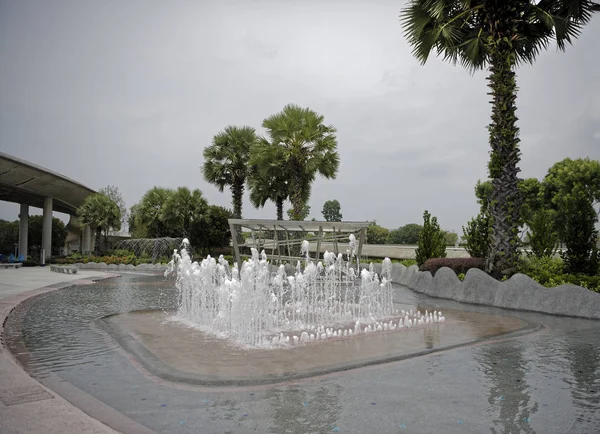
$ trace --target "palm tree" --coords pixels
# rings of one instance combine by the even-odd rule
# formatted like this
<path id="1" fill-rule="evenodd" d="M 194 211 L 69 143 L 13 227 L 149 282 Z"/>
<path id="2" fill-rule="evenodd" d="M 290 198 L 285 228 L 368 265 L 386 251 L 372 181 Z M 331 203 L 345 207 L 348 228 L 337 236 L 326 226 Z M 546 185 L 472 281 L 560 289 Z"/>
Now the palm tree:
<path id="1" fill-rule="evenodd" d="M 262 125 L 267 131 L 269 138 L 269 146 L 263 142 L 256 147 L 253 156 L 258 152 L 263 153 L 260 157 L 261 163 L 256 169 L 269 180 L 268 173 L 286 174 L 289 196 L 292 206 L 292 219 L 299 219 L 305 204 L 310 196 L 311 185 L 318 174 L 330 179 L 337 175 L 339 164 L 339 156 L 337 152 L 337 140 L 335 136 L 336 129 L 330 125 L 325 125 L 323 116 L 308 108 L 302 108 L 296 105 L 289 104 L 280 112 L 265 119 Z"/>
<path id="2" fill-rule="evenodd" d="M 283 166 L 274 162 L 270 159 L 273 153 L 277 152 L 277 146 L 270 143 L 266 138 L 260 137 L 255 144 L 251 147 L 250 156 L 250 172 L 248 177 L 248 181 L 250 192 L 250 202 L 257 208 L 264 207 L 267 201 L 273 201 L 276 207 L 277 220 L 283 220 L 283 207 L 284 203 L 289 197 L 289 181 Z"/>
<path id="3" fill-rule="evenodd" d="M 146 228 L 147 235 L 152 238 L 163 237 L 168 236 L 168 228 L 163 219 L 164 215 L 163 209 L 170 196 L 173 194 L 173 190 L 159 187 L 153 187 L 144 194 L 137 209 L 139 217 L 140 224 Z"/>
<path id="4" fill-rule="evenodd" d="M 111 228 L 116 231 L 120 230 L 121 224 L 121 213 L 119 207 L 109 197 L 101 193 L 88 196 L 83 203 L 77 210 L 77 214 L 80 220 L 83 224 L 88 225 L 96 230 L 96 240 L 99 241 L 101 235 L 104 234 L 105 248 L 108 249 L 108 240 L 109 232 Z"/>
<path id="5" fill-rule="evenodd" d="M 255 129 L 248 126 L 239 127 L 235 126 L 229 126 L 213 137 L 212 144 L 204 149 L 203 153 L 205 161 L 201 170 L 206 181 L 217 186 L 220 192 L 224 191 L 225 186 L 229 186 L 232 196 L 234 218 L 242 218 L 242 200 L 244 188 L 248 173 L 248 165 L 250 148 L 256 140 Z"/>
<path id="6" fill-rule="evenodd" d="M 564 50 L 580 33 L 583 27 L 591 18 L 593 11 L 598 11 L 598 5 L 588 0 L 409 0 L 408 6 L 401 11 L 401 20 L 406 36 L 416 58 L 424 64 L 432 50 L 454 64 L 459 63 L 470 71 L 487 68 L 492 108 L 491 122 L 488 128 L 491 153 L 488 167 L 493 189 L 488 211 L 493 221 L 490 251 L 487 260 L 487 270 L 495 274 L 510 273 L 514 270 L 518 256 L 518 230 L 521 200 L 517 190 L 520 154 L 515 100 L 517 91 L 515 69 L 521 63 L 533 63 L 540 50 L 547 48 L 551 40 L 555 39 L 559 49 Z"/>
<path id="7" fill-rule="evenodd" d="M 162 209 L 162 219 L 170 230 L 169 236 L 180 236 L 189 237 L 192 224 L 196 221 L 203 217 L 208 207 L 208 203 L 203 196 L 201 191 L 197 189 L 191 191 L 186 187 L 179 187 L 169 195 Z"/>

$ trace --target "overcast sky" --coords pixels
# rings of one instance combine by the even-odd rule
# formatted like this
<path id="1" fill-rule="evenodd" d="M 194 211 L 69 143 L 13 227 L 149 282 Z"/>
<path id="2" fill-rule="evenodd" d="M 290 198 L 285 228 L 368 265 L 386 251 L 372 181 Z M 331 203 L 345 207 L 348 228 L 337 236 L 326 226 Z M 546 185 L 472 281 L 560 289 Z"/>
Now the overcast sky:
<path id="1" fill-rule="evenodd" d="M 472 190 L 477 179 L 485 179 L 489 148 L 486 128 L 490 110 L 484 71 L 473 75 L 433 57 L 423 67 L 412 57 L 397 17 L 404 1 L 370 0 L 0 0 L 0 150 L 69 176 L 96 190 L 112 183 L 120 188 L 129 207 L 138 202 L 145 191 L 154 186 L 200 188 L 210 203 L 231 207 L 231 196 L 204 182 L 199 169 L 203 162 L 202 152 L 215 134 L 228 125 L 252 125 L 262 134 L 261 121 L 290 103 L 307 106 L 325 115 L 325 121 L 337 127 L 341 162 L 337 180 L 316 180 L 310 202 L 311 216 L 322 220 L 321 209 L 325 200 L 339 199 L 344 220 L 373 220 L 391 229 L 413 222 L 421 223 L 425 208 L 438 217 L 442 228 L 458 231 L 478 210 Z M 543 177 L 551 165 L 566 157 L 600 159 L 600 16 L 596 17 L 566 54 L 553 47 L 541 55 L 535 65 L 518 69 L 518 114 L 521 131 L 522 177 Z M 256 211 L 245 195 L 243 214 L 248 218 L 275 218 L 274 205 Z M 0 201 L 0 219 L 16 220 L 18 205 Z"/>

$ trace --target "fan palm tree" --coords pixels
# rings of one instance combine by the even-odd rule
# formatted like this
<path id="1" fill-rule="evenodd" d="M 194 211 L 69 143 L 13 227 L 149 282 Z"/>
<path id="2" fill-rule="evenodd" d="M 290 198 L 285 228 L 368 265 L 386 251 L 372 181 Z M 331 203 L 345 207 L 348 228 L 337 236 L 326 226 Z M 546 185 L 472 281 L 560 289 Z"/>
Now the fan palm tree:
<path id="1" fill-rule="evenodd" d="M 250 148 L 256 140 L 255 128 L 247 126 L 240 127 L 234 126 L 229 126 L 213 137 L 212 144 L 204 149 L 203 153 L 205 161 L 201 170 L 206 181 L 217 186 L 220 192 L 224 191 L 225 186 L 229 186 L 232 196 L 234 218 L 242 218 L 242 202 L 244 187 L 247 177 Z"/>
<path id="2" fill-rule="evenodd" d="M 269 138 L 268 145 L 261 141 L 253 153 L 254 157 L 260 152 L 259 163 L 256 167 L 259 173 L 267 179 L 274 179 L 268 176 L 270 173 L 281 174 L 287 181 L 289 196 L 292 207 L 292 219 L 299 219 L 305 204 L 309 197 L 311 185 L 318 174 L 330 179 L 335 178 L 339 167 L 339 156 L 337 152 L 337 140 L 335 136 L 336 129 L 330 125 L 325 125 L 323 116 L 308 108 L 304 108 L 291 104 L 284 107 L 282 111 L 265 119 L 262 125 L 266 130 Z M 275 178 L 279 181 L 284 178 Z"/>
<path id="3" fill-rule="evenodd" d="M 197 220 L 203 217 L 208 207 L 208 203 L 200 190 L 196 189 L 192 191 L 186 187 L 179 187 L 169 195 L 162 209 L 162 219 L 170 229 L 170 236 L 180 236 L 189 237 L 192 224 Z"/>
<path id="4" fill-rule="evenodd" d="M 140 223 L 146 228 L 146 232 L 149 237 L 155 238 L 168 236 L 168 229 L 164 221 L 163 209 L 169 198 L 173 194 L 173 190 L 159 187 L 154 187 L 147 191 L 142 198 L 137 211 Z"/>
<path id="5" fill-rule="evenodd" d="M 108 249 L 108 238 L 110 229 L 118 231 L 121 226 L 121 213 L 117 204 L 104 194 L 100 193 L 88 196 L 83 203 L 77 210 L 77 215 L 82 223 L 95 229 L 96 233 L 96 240 L 99 241 L 101 235 L 104 235 L 105 248 Z"/>
<path id="6" fill-rule="evenodd" d="M 416 58 L 424 64 L 432 50 L 454 64 L 459 63 L 470 71 L 487 68 L 492 108 L 491 122 L 488 128 L 491 151 L 488 167 L 493 189 L 488 211 L 493 221 L 493 227 L 490 250 L 487 260 L 487 270 L 495 274 L 510 273 L 514 270 L 518 256 L 518 229 L 521 200 L 517 190 L 520 155 L 515 101 L 517 90 L 515 70 L 518 65 L 524 63 L 533 63 L 540 51 L 547 48 L 551 40 L 555 39 L 559 49 L 564 50 L 581 32 L 582 28 L 591 18 L 593 12 L 598 10 L 598 5 L 588 0 L 410 0 L 401 13 L 401 20 L 406 36 Z"/>

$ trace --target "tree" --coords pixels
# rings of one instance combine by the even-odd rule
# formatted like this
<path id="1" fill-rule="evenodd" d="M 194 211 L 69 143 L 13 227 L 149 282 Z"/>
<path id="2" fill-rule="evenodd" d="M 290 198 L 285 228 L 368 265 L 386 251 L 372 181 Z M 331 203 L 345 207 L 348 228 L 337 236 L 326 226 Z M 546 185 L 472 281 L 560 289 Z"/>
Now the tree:
<path id="1" fill-rule="evenodd" d="M 385 244 L 387 243 L 390 232 L 387 228 L 384 228 L 376 224 L 376 222 L 373 222 L 368 225 L 367 232 L 366 240 L 367 244 Z"/>
<path id="2" fill-rule="evenodd" d="M 306 203 L 310 195 L 311 184 L 318 174 L 330 179 L 335 178 L 339 167 L 339 157 L 337 150 L 336 130 L 333 126 L 324 124 L 324 117 L 311 109 L 289 104 L 282 111 L 267 118 L 263 122 L 262 126 L 266 129 L 269 140 L 261 141 L 263 145 L 254 149 L 262 153 L 255 170 L 267 180 L 274 164 L 280 166 L 278 170 L 288 177 L 288 192 L 292 207 L 292 220 L 301 220 Z"/>
<path id="3" fill-rule="evenodd" d="M 466 226 L 462 227 L 466 244 L 465 248 L 472 258 L 485 258 L 488 254 L 490 246 L 490 237 L 491 229 L 490 220 L 487 213 L 480 213 L 479 215 L 469 221 Z"/>
<path id="4" fill-rule="evenodd" d="M 116 231 L 120 230 L 121 224 L 121 216 L 119 208 L 108 196 L 99 193 L 88 196 L 83 203 L 77 210 L 77 214 L 82 223 L 88 225 L 96 230 L 97 242 L 102 234 L 104 236 L 105 248 L 108 249 L 108 240 L 109 232 L 111 228 Z"/>
<path id="5" fill-rule="evenodd" d="M 447 246 L 455 246 L 458 241 L 458 234 L 454 232 L 450 231 L 445 231 L 445 242 Z"/>
<path id="6" fill-rule="evenodd" d="M 424 64 L 433 49 L 445 59 L 455 64 L 459 62 L 470 71 L 487 68 L 492 108 L 491 122 L 488 128 L 491 150 L 488 168 L 493 187 L 489 208 L 492 225 L 491 247 L 487 259 L 487 270 L 497 275 L 511 272 L 515 269 L 518 257 L 518 231 L 521 201 L 517 190 L 520 154 L 515 100 L 517 92 L 515 69 L 520 63 L 533 63 L 540 50 L 547 47 L 551 39 L 555 39 L 559 49 L 564 50 L 580 33 L 582 28 L 591 18 L 593 10 L 598 10 L 598 5 L 588 0 L 524 0 L 518 1 L 464 0 L 410 0 L 407 6 L 401 13 L 401 20 L 409 43 L 413 48 L 413 55 Z"/>
<path id="7" fill-rule="evenodd" d="M 559 237 L 567 245 L 563 256 L 567 271 L 571 273 L 578 273 L 595 274 L 598 267 L 598 251 L 596 247 L 598 234 L 595 228 L 598 218 L 594 208 L 600 199 L 600 162 L 586 158 L 574 160 L 567 158 L 551 166 L 544 180 L 544 197 L 549 206 L 556 211 L 556 220 Z"/>
<path id="8" fill-rule="evenodd" d="M 141 205 L 139 203 L 132 206 L 129 211 L 128 216 L 128 226 L 129 232 L 132 238 L 149 238 L 148 229 L 144 224 L 142 220 L 142 216 L 140 211 Z"/>
<path id="9" fill-rule="evenodd" d="M 250 155 L 250 170 L 248 178 L 248 182 L 250 191 L 250 202 L 257 208 L 263 208 L 268 200 L 275 203 L 276 207 L 276 216 L 277 220 L 283 220 L 283 208 L 284 202 L 289 198 L 289 178 L 287 175 L 285 166 L 281 164 L 275 164 L 270 160 L 270 156 L 276 152 L 277 144 L 273 144 L 261 136 L 251 148 Z M 307 191 L 304 200 L 308 201 L 308 196 L 310 192 Z"/>
<path id="10" fill-rule="evenodd" d="M 124 223 L 128 222 L 128 215 L 129 213 L 126 204 L 118 187 L 111 185 L 109 185 L 97 191 L 102 194 L 103 194 L 111 199 L 119 208 L 121 215 L 121 222 Z"/>
<path id="11" fill-rule="evenodd" d="M 295 219 L 301 221 L 303 221 L 309 216 L 311 207 L 309 205 L 305 204 L 301 210 L 299 215 L 294 213 L 294 209 L 288 209 L 287 211 L 288 219 L 291 220 Z"/>
<path id="12" fill-rule="evenodd" d="M 19 229 L 18 224 L 18 220 L 14 222 L 10 222 L 0 219 L 0 253 L 5 254 L 14 252 L 14 247 L 18 242 L 18 233 Z"/>
<path id="13" fill-rule="evenodd" d="M 324 203 L 322 211 L 322 214 L 325 220 L 329 222 L 338 222 L 342 221 L 342 215 L 340 211 L 340 204 L 338 200 L 334 199 L 335 200 L 329 200 Z"/>
<path id="14" fill-rule="evenodd" d="M 391 244 L 404 244 L 413 245 L 418 243 L 419 238 L 419 234 L 422 230 L 424 226 L 414 223 L 410 223 L 390 232 L 390 235 L 388 241 Z"/>
<path id="15" fill-rule="evenodd" d="M 145 193 L 136 209 L 136 227 L 141 231 L 143 227 L 146 235 L 151 238 L 157 238 L 169 236 L 170 232 L 164 219 L 164 213 L 163 208 L 172 193 L 172 190 L 159 187 L 154 187 Z"/>
<path id="16" fill-rule="evenodd" d="M 208 205 L 200 190 L 196 189 L 192 191 L 186 187 L 178 187 L 177 190 L 170 192 L 161 210 L 161 218 L 166 228 L 167 236 L 176 237 L 182 236 L 187 238 L 190 234 L 191 226 L 195 220 L 201 219 L 207 209 Z"/>
<path id="17" fill-rule="evenodd" d="M 528 224 L 530 229 L 527 233 L 527 240 L 530 245 L 530 251 L 529 255 L 538 258 L 551 257 L 555 254 L 559 244 L 559 238 L 556 226 L 556 211 L 548 209 L 541 209 L 531 217 Z"/>
<path id="18" fill-rule="evenodd" d="M 423 228 L 419 235 L 418 247 L 415 252 L 417 264 L 420 266 L 424 264 L 427 259 L 434 258 L 442 258 L 446 257 L 445 231 L 442 231 L 437 221 L 437 217 L 432 217 L 428 211 L 426 210 L 423 215 Z"/>
<path id="19" fill-rule="evenodd" d="M 220 192 L 224 191 L 225 186 L 229 186 L 232 196 L 234 218 L 242 219 L 242 201 L 245 183 L 247 179 L 250 155 L 250 149 L 257 139 L 254 128 L 247 126 L 229 126 L 213 137 L 212 144 L 204 149 L 203 155 L 205 160 L 201 170 L 206 181 L 217 186 Z"/>
<path id="20" fill-rule="evenodd" d="M 31 248 L 30 251 L 40 251 L 42 247 L 43 219 L 43 216 L 39 215 L 30 216 L 28 220 L 28 246 Z M 64 223 L 59 219 L 53 216 L 52 221 L 52 226 L 51 245 L 52 255 L 56 255 L 60 254 L 60 249 L 65 246 L 67 235 L 67 230 Z M 16 223 L 18 227 L 18 221 Z"/>
<path id="21" fill-rule="evenodd" d="M 233 218 L 233 214 L 231 211 L 219 206 L 208 206 L 201 218 L 193 221 L 190 231 L 190 240 L 193 246 L 197 247 L 205 254 L 210 254 L 211 249 L 229 246 L 231 239 L 231 234 L 229 226 L 228 219 Z"/>

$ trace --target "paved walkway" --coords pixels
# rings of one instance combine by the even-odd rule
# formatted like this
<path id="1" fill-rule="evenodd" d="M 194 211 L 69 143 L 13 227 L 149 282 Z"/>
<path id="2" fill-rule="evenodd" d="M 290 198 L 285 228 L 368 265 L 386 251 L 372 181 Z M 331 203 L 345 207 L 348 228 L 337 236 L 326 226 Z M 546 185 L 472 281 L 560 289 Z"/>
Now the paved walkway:
<path id="1" fill-rule="evenodd" d="M 0 340 L 0 434 L 51 434 L 90 433 L 107 434 L 116 432 L 85 413 L 29 376 L 17 363 L 10 352 L 4 347 L 4 343 Z M 0 337 L 3 332 L 3 325 L 7 316 L 16 305 L 33 295 L 40 294 L 59 287 L 69 286 L 74 283 L 83 284 L 92 284 L 94 280 L 115 277 L 113 275 L 96 271 L 80 271 L 75 275 L 51 272 L 49 268 L 26 268 L 16 269 L 0 269 Z"/>

